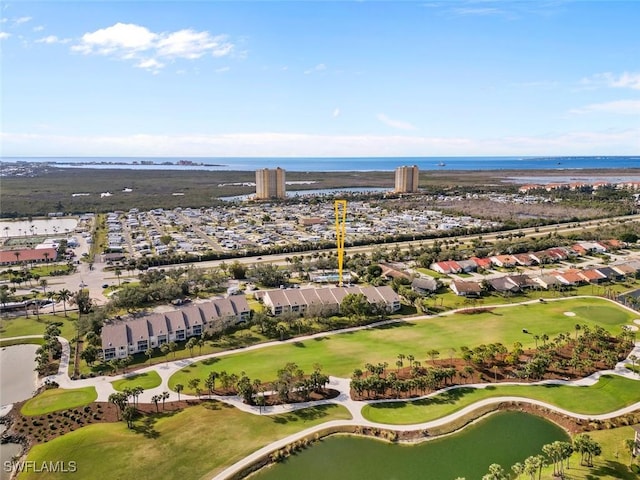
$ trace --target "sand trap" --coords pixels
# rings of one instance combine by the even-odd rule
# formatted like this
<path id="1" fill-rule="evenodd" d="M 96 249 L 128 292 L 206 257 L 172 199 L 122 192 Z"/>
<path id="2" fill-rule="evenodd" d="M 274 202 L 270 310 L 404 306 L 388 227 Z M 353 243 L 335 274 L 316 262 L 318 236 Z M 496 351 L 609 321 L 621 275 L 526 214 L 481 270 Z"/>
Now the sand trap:
<path id="1" fill-rule="evenodd" d="M 630 331 L 638 331 L 639 329 L 640 328 L 636 325 L 625 325 L 625 329 L 629 330 Z"/>
<path id="2" fill-rule="evenodd" d="M 573 312 L 567 311 L 569 312 L 564 312 L 564 315 L 570 317 L 574 317 L 577 315 Z"/>
<path id="3" fill-rule="evenodd" d="M 635 322 L 633 323 L 640 325 L 640 319 L 636 319 L 632 321 Z"/>

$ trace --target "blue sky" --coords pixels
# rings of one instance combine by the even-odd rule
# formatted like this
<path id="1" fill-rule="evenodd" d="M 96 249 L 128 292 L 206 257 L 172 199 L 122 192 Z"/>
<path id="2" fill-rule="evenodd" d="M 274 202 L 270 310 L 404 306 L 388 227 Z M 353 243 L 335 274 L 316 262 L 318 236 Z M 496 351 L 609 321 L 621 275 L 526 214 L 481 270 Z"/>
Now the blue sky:
<path id="1" fill-rule="evenodd" d="M 467 155 L 635 155 L 640 154 L 640 2 L 630 1 L 377 1 L 99 2 L 6 2 L 1 6 L 2 156 L 418 156 Z"/>

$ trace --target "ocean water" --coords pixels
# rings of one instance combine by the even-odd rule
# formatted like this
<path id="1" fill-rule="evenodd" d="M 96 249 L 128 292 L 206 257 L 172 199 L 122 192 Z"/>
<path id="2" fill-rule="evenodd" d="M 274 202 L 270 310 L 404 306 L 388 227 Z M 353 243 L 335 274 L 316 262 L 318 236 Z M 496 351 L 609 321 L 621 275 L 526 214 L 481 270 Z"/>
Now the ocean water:
<path id="1" fill-rule="evenodd" d="M 356 158 L 324 157 L 221 157 L 217 158 L 197 157 L 1 157 L 0 163 L 14 163 L 18 161 L 34 163 L 48 163 L 66 168 L 72 168 L 182 170 L 211 170 L 248 171 L 264 168 L 280 167 L 289 171 L 390 171 L 399 166 L 408 165 L 416 165 L 423 170 L 556 170 L 561 174 L 562 170 L 640 168 L 640 156 L 586 156 L 564 157 L 484 157 L 360 157 Z M 185 166 L 176 164 L 181 160 L 188 160 L 202 165 Z M 142 161 L 154 163 L 150 165 L 141 165 Z"/>

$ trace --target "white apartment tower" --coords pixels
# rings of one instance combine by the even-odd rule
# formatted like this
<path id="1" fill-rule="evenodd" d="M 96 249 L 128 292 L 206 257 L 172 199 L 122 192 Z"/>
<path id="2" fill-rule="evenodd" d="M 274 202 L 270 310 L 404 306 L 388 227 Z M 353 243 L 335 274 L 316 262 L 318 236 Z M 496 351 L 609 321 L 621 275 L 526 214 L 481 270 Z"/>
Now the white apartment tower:
<path id="1" fill-rule="evenodd" d="M 413 193 L 418 191 L 419 179 L 419 170 L 418 166 L 414 165 L 412 166 L 405 166 L 397 167 L 395 173 L 395 193 Z"/>
<path id="2" fill-rule="evenodd" d="M 282 199 L 286 197 L 285 182 L 285 170 L 279 167 L 275 169 L 260 169 L 256 171 L 256 199 L 262 200 L 275 198 Z"/>

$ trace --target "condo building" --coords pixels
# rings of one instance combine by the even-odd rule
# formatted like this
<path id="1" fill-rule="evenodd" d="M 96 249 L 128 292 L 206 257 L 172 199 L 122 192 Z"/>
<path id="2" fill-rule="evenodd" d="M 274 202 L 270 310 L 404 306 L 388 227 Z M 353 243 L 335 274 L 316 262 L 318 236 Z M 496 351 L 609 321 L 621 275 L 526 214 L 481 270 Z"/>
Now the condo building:
<path id="1" fill-rule="evenodd" d="M 395 193 L 413 193 L 418 191 L 419 177 L 419 167 L 415 165 L 413 166 L 403 166 L 396 168 L 395 177 Z"/>
<path id="2" fill-rule="evenodd" d="M 276 198 L 280 199 L 285 198 L 286 194 L 285 185 L 285 170 L 279 167 L 275 169 L 261 169 L 256 171 L 256 199 L 262 200 Z"/>

